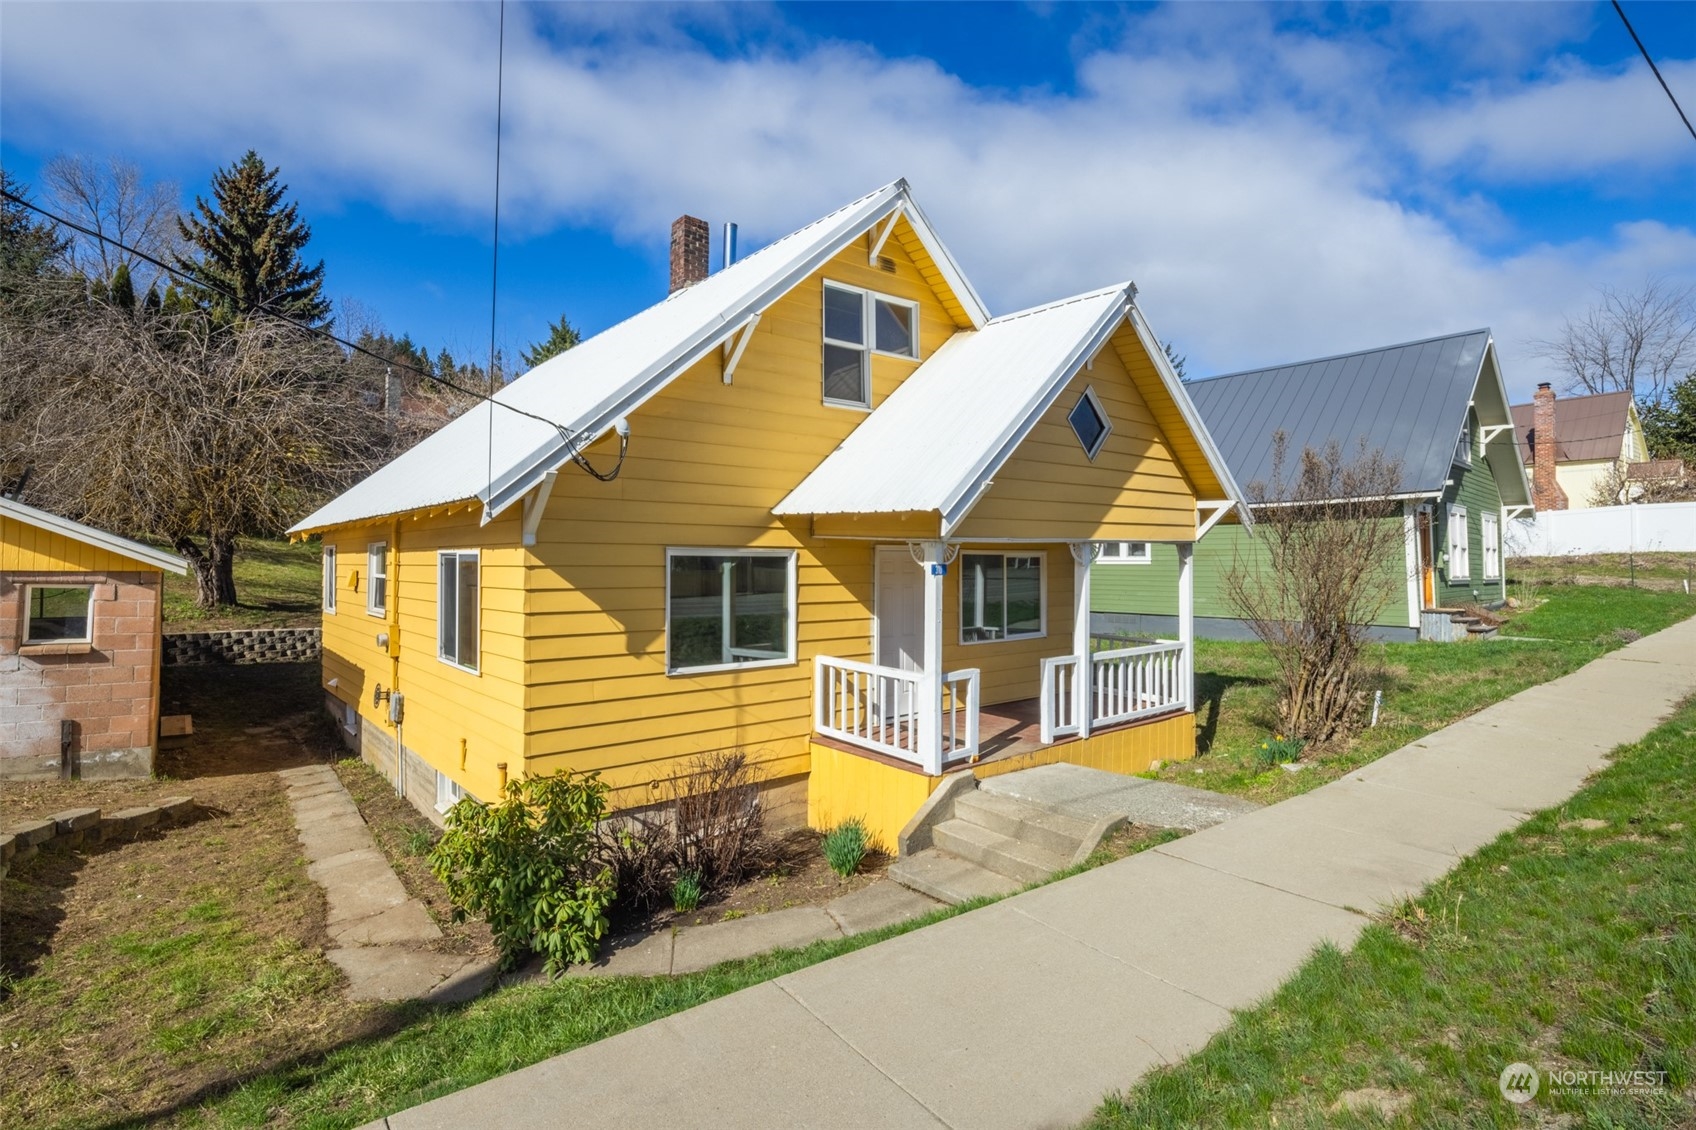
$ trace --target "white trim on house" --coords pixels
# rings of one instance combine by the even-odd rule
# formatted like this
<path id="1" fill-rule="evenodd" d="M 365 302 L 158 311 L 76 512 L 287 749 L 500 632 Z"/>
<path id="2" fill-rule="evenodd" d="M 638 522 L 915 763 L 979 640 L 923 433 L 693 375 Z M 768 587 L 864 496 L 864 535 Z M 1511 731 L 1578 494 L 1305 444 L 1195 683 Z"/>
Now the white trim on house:
<path id="1" fill-rule="evenodd" d="M 1470 539 L 1467 521 L 1468 513 L 1465 505 L 1451 504 L 1447 508 L 1447 535 L 1445 539 L 1445 577 L 1449 584 L 1471 580 L 1470 557 Z M 1459 562 L 1456 556 L 1457 547 L 1459 552 Z"/>
<path id="2" fill-rule="evenodd" d="M 321 602 L 322 612 L 327 615 L 334 615 L 337 611 L 337 593 L 339 582 L 337 555 L 337 545 L 327 544 L 322 547 L 321 556 Z"/>
<path id="3" fill-rule="evenodd" d="M 447 549 L 437 551 L 436 587 L 438 660 L 443 664 L 472 675 L 480 675 L 481 645 L 481 609 L 483 588 L 480 572 L 480 549 Z M 476 571 L 477 600 L 474 615 L 473 664 L 467 665 L 464 661 L 464 642 L 460 637 L 460 612 L 459 603 L 461 570 L 468 559 Z M 443 584 L 443 565 L 449 556 L 455 559 L 455 576 L 452 588 L 454 623 L 454 652 L 451 658 L 446 652 L 444 642 L 447 586 Z"/>
<path id="4" fill-rule="evenodd" d="M 458 783 L 438 769 L 436 773 L 436 801 L 434 806 L 436 813 L 444 815 L 461 799 L 467 795 L 466 790 Z"/>
<path id="5" fill-rule="evenodd" d="M 94 627 L 94 584 L 31 583 L 24 585 L 23 611 L 24 615 L 23 637 L 20 641 L 21 645 L 69 643 L 85 643 L 92 644 Z M 75 637 L 66 636 L 46 638 L 33 636 L 30 629 L 35 619 L 30 609 L 33 592 L 44 589 L 65 591 L 81 589 L 85 593 L 84 610 L 85 629 L 82 635 Z"/>
<path id="6" fill-rule="evenodd" d="M 384 618 L 387 614 L 387 593 L 388 587 L 387 542 L 375 542 L 367 545 L 366 611 L 370 615 Z M 377 599 L 379 580 L 382 584 L 382 600 Z"/>
<path id="7" fill-rule="evenodd" d="M 1046 550 L 1028 552 L 998 551 L 985 552 L 980 549 L 962 548 L 958 558 L 960 607 L 957 637 L 961 646 L 976 646 L 1046 638 L 1048 634 L 1048 589 L 1049 575 Z M 1025 632 L 1015 635 L 1006 633 L 993 639 L 969 640 L 965 638 L 967 627 L 966 605 L 966 558 L 976 556 L 1000 557 L 1003 563 L 1002 567 L 1004 594 L 1007 568 L 1006 561 L 1010 558 L 1034 558 L 1038 563 L 1039 629 L 1035 632 Z M 1003 626 L 1006 622 L 1007 601 L 1003 597 Z"/>
<path id="8" fill-rule="evenodd" d="M 821 402 L 827 406 L 871 410 L 874 393 L 872 381 L 872 356 L 883 356 L 918 362 L 921 354 L 919 341 L 920 307 L 917 302 L 858 286 L 826 278 L 821 289 L 821 332 L 823 346 L 856 352 L 859 357 L 862 398 L 831 397 L 821 386 Z M 829 296 L 832 291 L 858 297 L 860 301 L 860 333 L 862 340 L 858 342 L 829 336 Z M 902 352 L 880 348 L 878 342 L 877 319 L 880 305 L 903 308 L 908 314 L 909 351 Z"/>
<path id="9" fill-rule="evenodd" d="M 668 547 L 666 549 L 664 622 L 666 675 L 671 676 L 685 676 L 795 665 L 798 661 L 798 551 L 794 549 L 751 547 L 736 548 L 716 547 Z M 672 561 L 674 557 L 784 557 L 787 566 L 786 601 L 786 656 L 683 667 L 674 666 L 672 659 Z"/>
<path id="10" fill-rule="evenodd" d="M 1420 615 L 1423 605 L 1423 588 L 1418 549 L 1418 516 L 1419 508 L 1413 501 L 1403 501 L 1403 514 L 1405 581 L 1407 604 L 1407 626 L 1417 629 L 1420 625 Z"/>
<path id="11" fill-rule="evenodd" d="M 66 537 L 70 539 L 182 575 L 187 574 L 188 564 L 183 558 L 53 514 L 8 498 L 0 497 L 0 516 Z"/>
<path id="12" fill-rule="evenodd" d="M 1083 448 L 1092 463 L 1113 431 L 1113 423 L 1092 386 L 1087 384 L 1078 401 L 1067 415 L 1067 421 Z M 1086 404 L 1091 408 L 1101 426 L 1101 431 L 1093 444 L 1085 443 L 1074 418 L 1078 411 Z"/>
<path id="13" fill-rule="evenodd" d="M 1486 581 L 1498 581 L 1502 579 L 1501 560 L 1501 531 L 1500 520 L 1497 514 L 1491 512 L 1481 513 L 1481 578 Z"/>
<path id="14" fill-rule="evenodd" d="M 1106 541 L 1098 543 L 1101 549 L 1095 561 L 1096 564 L 1111 565 L 1147 565 L 1152 563 L 1152 543 L 1147 541 Z M 1109 546 L 1118 550 L 1115 554 L 1108 553 Z"/>

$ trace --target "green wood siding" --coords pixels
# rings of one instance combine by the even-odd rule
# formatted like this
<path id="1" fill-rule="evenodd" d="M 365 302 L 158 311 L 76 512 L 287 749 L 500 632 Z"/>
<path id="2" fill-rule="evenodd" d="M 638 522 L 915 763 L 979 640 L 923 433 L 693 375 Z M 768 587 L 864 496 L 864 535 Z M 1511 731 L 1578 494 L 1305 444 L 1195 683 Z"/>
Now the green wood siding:
<path id="1" fill-rule="evenodd" d="M 1488 581 L 1483 580 L 1484 564 L 1481 516 L 1488 512 L 1498 515 L 1498 540 L 1500 536 L 1501 497 L 1487 458 L 1475 454 L 1470 468 L 1454 467 L 1456 479 L 1445 491 L 1435 516 L 1437 551 L 1445 558 L 1436 571 L 1436 599 L 1440 606 L 1451 607 L 1474 602 L 1491 603 L 1505 599 L 1504 581 L 1500 578 Z M 1448 511 L 1457 502 L 1466 508 L 1470 564 L 1469 575 L 1465 578 L 1451 578 L 1447 569 L 1448 541 Z M 1476 416 L 1471 421 L 1474 437 L 1477 433 Z"/>
<path id="2" fill-rule="evenodd" d="M 1177 548 L 1166 543 L 1151 546 L 1152 561 L 1147 564 L 1098 564 L 1091 570 L 1092 611 L 1176 616 L 1177 612 Z M 1239 558 L 1250 562 L 1262 559 L 1261 543 L 1237 524 L 1218 524 L 1197 546 L 1194 568 L 1196 618 L 1235 618 L 1239 615 L 1227 596 L 1223 578 Z M 1384 568 L 1396 578 L 1392 596 L 1374 623 L 1398 627 L 1409 627 L 1405 554 L 1399 539 L 1394 560 L 1386 559 Z"/>

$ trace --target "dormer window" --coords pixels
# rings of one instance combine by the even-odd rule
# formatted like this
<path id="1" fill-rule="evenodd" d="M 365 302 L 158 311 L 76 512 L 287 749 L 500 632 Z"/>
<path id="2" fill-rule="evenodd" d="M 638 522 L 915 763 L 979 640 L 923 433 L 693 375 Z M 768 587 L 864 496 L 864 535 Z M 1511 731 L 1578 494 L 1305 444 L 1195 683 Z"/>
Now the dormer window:
<path id="1" fill-rule="evenodd" d="M 916 303 L 834 283 L 825 283 L 823 303 L 823 402 L 830 405 L 863 408 L 871 408 L 870 355 L 874 353 L 913 359 L 918 357 L 918 309 Z"/>
<path id="2" fill-rule="evenodd" d="M 1464 467 L 1471 467 L 1473 455 L 1473 430 L 1469 420 L 1463 427 L 1456 447 L 1453 461 L 1454 465 Z"/>

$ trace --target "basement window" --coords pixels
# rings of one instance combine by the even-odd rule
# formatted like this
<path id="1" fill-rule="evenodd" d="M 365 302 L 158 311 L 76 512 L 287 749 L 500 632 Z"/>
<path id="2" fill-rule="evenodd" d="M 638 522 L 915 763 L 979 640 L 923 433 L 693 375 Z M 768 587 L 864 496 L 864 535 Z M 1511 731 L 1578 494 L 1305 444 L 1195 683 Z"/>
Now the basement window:
<path id="1" fill-rule="evenodd" d="M 26 597 L 27 619 L 24 643 L 91 643 L 93 586 L 45 586 L 29 585 Z"/>
<path id="2" fill-rule="evenodd" d="M 796 649 L 796 557 L 793 551 L 672 549 L 667 551 L 667 673 L 707 672 L 793 663 Z"/>
<path id="3" fill-rule="evenodd" d="M 445 814 L 457 803 L 467 795 L 463 787 L 440 771 L 436 771 L 436 797 L 435 810 L 440 814 Z"/>
<path id="4" fill-rule="evenodd" d="M 1089 459 L 1095 458 L 1111 430 L 1111 425 L 1092 387 L 1087 387 L 1068 416 L 1068 421 Z"/>
<path id="5" fill-rule="evenodd" d="M 864 408 L 871 407 L 870 354 L 875 353 L 906 358 L 918 358 L 918 308 L 916 303 L 834 283 L 825 283 L 823 303 L 823 401 L 829 405 Z"/>
<path id="6" fill-rule="evenodd" d="M 961 643 L 978 643 L 1046 635 L 1042 554 L 1027 555 L 968 553 L 961 556 Z"/>
<path id="7" fill-rule="evenodd" d="M 438 554 L 438 655 L 443 662 L 471 673 L 479 671 L 479 554 L 475 551 L 443 551 Z"/>

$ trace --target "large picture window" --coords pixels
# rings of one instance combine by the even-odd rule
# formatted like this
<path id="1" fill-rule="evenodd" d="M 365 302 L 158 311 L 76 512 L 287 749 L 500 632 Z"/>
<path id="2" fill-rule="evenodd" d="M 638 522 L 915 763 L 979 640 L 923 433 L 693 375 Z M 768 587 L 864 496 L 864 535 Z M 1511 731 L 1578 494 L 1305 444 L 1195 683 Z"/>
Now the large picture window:
<path id="1" fill-rule="evenodd" d="M 961 643 L 972 643 L 1040 636 L 1045 634 L 1043 571 L 1042 555 L 965 553 L 961 555 Z"/>
<path id="2" fill-rule="evenodd" d="M 917 304 L 834 283 L 824 284 L 823 331 L 823 401 L 828 404 L 866 408 L 871 407 L 870 356 L 873 352 L 908 358 L 918 357 L 918 311 Z"/>
<path id="3" fill-rule="evenodd" d="M 1447 578 L 1451 582 L 1470 579 L 1470 543 L 1466 508 L 1452 505 L 1448 510 Z"/>
<path id="4" fill-rule="evenodd" d="M 667 670 L 672 673 L 718 670 L 793 662 L 795 654 L 795 555 L 791 551 L 680 549 L 667 551 Z"/>
<path id="5" fill-rule="evenodd" d="M 477 551 L 445 551 L 438 554 L 438 656 L 445 662 L 471 672 L 479 671 L 479 557 Z"/>
<path id="6" fill-rule="evenodd" d="M 27 620 L 23 643 L 91 642 L 92 586 L 44 586 L 32 585 L 27 587 Z"/>

